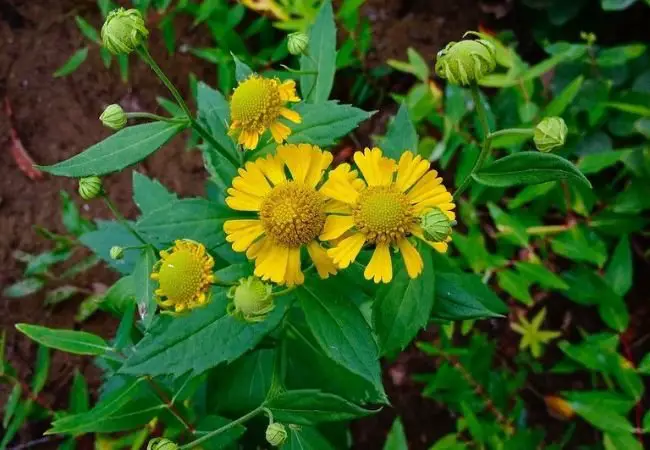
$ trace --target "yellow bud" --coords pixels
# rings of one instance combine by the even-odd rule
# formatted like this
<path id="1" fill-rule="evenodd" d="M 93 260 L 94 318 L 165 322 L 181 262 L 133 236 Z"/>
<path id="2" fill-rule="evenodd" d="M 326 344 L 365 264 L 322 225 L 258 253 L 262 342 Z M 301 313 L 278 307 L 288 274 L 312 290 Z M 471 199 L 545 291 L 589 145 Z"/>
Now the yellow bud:
<path id="1" fill-rule="evenodd" d="M 168 439 L 158 437 L 160 438 L 155 438 L 150 440 L 147 446 L 147 450 L 178 450 L 179 446 L 174 442 Z"/>
<path id="2" fill-rule="evenodd" d="M 435 206 L 432 210 L 420 217 L 420 224 L 423 231 L 423 235 L 428 241 L 437 242 L 442 242 L 446 241 L 452 231 L 452 227 L 456 222 L 449 219 L 443 211 L 436 207 Z"/>
<path id="3" fill-rule="evenodd" d="M 96 176 L 92 176 L 79 179 L 78 191 L 81 197 L 85 200 L 90 200 L 95 198 L 102 193 L 102 183 L 100 178 Z"/>
<path id="4" fill-rule="evenodd" d="M 126 114 L 120 105 L 116 104 L 110 104 L 102 113 L 99 118 L 103 125 L 114 130 L 120 130 L 125 126 L 127 122 L 127 118 Z"/>
<path id="5" fill-rule="evenodd" d="M 228 293 L 228 297 L 232 300 L 228 307 L 227 311 L 230 315 L 241 318 L 248 322 L 260 322 L 266 319 L 267 315 L 275 308 L 272 292 L 272 286 L 265 283 L 255 276 L 240 279 L 238 285 L 232 287 Z"/>
<path id="6" fill-rule="evenodd" d="M 128 54 L 135 50 L 143 41 L 147 39 L 149 33 L 145 25 L 144 20 L 141 14 L 138 10 L 134 9 L 125 10 L 124 8 L 119 8 L 110 12 L 105 21 L 101 31 L 102 40 L 105 47 L 112 53 L 117 55 L 122 54 Z"/>
<path id="7" fill-rule="evenodd" d="M 302 32 L 295 32 L 288 35 L 288 40 L 287 47 L 290 54 L 295 55 L 299 55 L 305 53 L 308 47 L 309 41 L 308 35 Z"/>
<path id="8" fill-rule="evenodd" d="M 438 53 L 435 68 L 436 74 L 451 83 L 465 86 L 477 82 L 486 75 L 494 71 L 496 67 L 496 50 L 493 44 L 487 40 L 481 39 L 476 40 L 465 40 L 458 42 L 451 42 L 442 50 Z"/>
<path id="9" fill-rule="evenodd" d="M 267 442 L 273 446 L 278 447 L 284 444 L 288 436 L 286 429 L 283 424 L 276 422 L 269 424 L 266 430 L 265 435 Z"/>
<path id="10" fill-rule="evenodd" d="M 568 131 L 566 124 L 562 118 L 558 117 L 546 117 L 535 127 L 533 140 L 537 149 L 542 152 L 549 152 L 554 149 L 564 145 Z"/>

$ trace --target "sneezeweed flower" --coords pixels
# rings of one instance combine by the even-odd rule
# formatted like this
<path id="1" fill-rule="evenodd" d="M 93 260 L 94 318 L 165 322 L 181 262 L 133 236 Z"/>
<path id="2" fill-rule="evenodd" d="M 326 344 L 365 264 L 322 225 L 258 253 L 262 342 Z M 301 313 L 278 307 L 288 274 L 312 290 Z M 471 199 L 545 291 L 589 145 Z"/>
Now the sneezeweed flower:
<path id="1" fill-rule="evenodd" d="M 233 181 L 225 202 L 232 210 L 255 212 L 256 218 L 229 220 L 224 223 L 227 241 L 232 243 L 233 250 L 246 253 L 247 258 L 255 261 L 255 275 L 263 279 L 291 286 L 304 283 L 304 276 L 301 269 L 301 251 L 304 247 L 313 261 L 319 275 L 324 279 L 336 272 L 334 265 L 317 240 L 324 227 L 327 212 L 336 207 L 335 202 L 328 201 L 317 188 L 325 170 L 332 161 L 332 154 L 307 144 L 277 146 L 277 154 L 249 162 Z"/>
<path id="2" fill-rule="evenodd" d="M 166 250 L 160 252 L 161 259 L 155 264 L 152 271 L 151 278 L 159 282 L 159 288 L 154 292 L 157 300 L 161 307 L 179 312 L 205 305 L 210 299 L 210 285 L 214 282 L 215 278 L 212 272 L 214 261 L 202 244 L 188 239 L 175 240 L 174 246 Z"/>
<path id="3" fill-rule="evenodd" d="M 535 128 L 533 139 L 535 145 L 538 150 L 542 152 L 549 152 L 564 145 L 568 131 L 565 121 L 560 117 L 553 116 L 542 119 Z"/>
<path id="4" fill-rule="evenodd" d="M 287 48 L 290 54 L 295 55 L 299 55 L 305 53 L 308 47 L 309 41 L 308 35 L 302 32 L 296 32 L 288 34 Z"/>
<path id="5" fill-rule="evenodd" d="M 296 93 L 295 81 L 289 80 L 282 82 L 276 78 L 270 79 L 254 74 L 239 84 L 235 90 L 230 101 L 231 121 L 229 133 L 237 138 L 238 142 L 246 149 L 252 150 L 256 148 L 260 137 L 268 128 L 271 132 L 273 139 L 278 143 L 283 143 L 291 133 L 291 129 L 279 119 L 284 118 L 295 123 L 301 123 L 301 118 L 298 113 L 286 107 L 287 102 L 299 102 L 300 100 Z"/>
<path id="6" fill-rule="evenodd" d="M 103 111 L 99 118 L 103 125 L 116 131 L 121 129 L 125 126 L 127 122 L 127 118 L 126 114 L 120 105 L 116 104 L 111 104 Z"/>
<path id="7" fill-rule="evenodd" d="M 179 446 L 174 442 L 170 440 L 165 438 L 160 437 L 156 438 L 150 440 L 147 446 L 147 450 L 178 450 Z"/>
<path id="8" fill-rule="evenodd" d="M 101 29 L 101 35 L 104 46 L 112 53 L 117 55 L 122 54 L 128 54 L 133 51 L 147 39 L 149 33 L 145 25 L 144 19 L 139 11 L 135 9 L 126 10 L 123 8 L 118 8 L 109 13 Z"/>
<path id="9" fill-rule="evenodd" d="M 492 43 L 484 39 L 478 39 L 476 40 L 463 40 L 459 42 L 451 42 L 442 50 L 437 55 L 435 69 L 437 75 L 451 83 L 466 86 L 477 82 L 486 75 L 494 71 L 496 67 L 496 49 Z"/>
<path id="10" fill-rule="evenodd" d="M 271 285 L 262 281 L 258 278 L 254 276 L 240 279 L 238 284 L 230 288 L 227 295 L 231 300 L 227 307 L 227 313 L 231 315 L 242 319 L 248 322 L 260 322 L 265 320 L 268 315 L 275 307 Z"/>
<path id="11" fill-rule="evenodd" d="M 363 180 L 345 163 L 330 172 L 328 179 L 321 188 L 321 192 L 332 199 L 338 200 L 342 206 L 336 213 L 328 216 L 320 239 L 333 242 L 335 246 L 327 251 L 339 268 L 345 268 L 356 259 L 365 243 L 375 247 L 373 255 L 364 273 L 365 279 L 372 279 L 376 282 L 390 282 L 392 278 L 391 248 L 396 247 L 401 253 L 409 276 L 414 279 L 423 271 L 423 261 L 418 251 L 409 238 L 416 237 L 441 252 L 447 251 L 449 237 L 440 242 L 433 242 L 425 236 L 419 219 L 437 207 L 451 221 L 455 219 L 453 199 L 435 170 L 430 170 L 429 162 L 408 151 L 403 153 L 398 163 L 384 156 L 379 148 L 367 149 L 363 152 L 355 153 L 354 160 L 362 175 Z"/>
<path id="12" fill-rule="evenodd" d="M 275 447 L 279 447 L 283 445 L 287 440 L 288 434 L 284 425 L 275 421 L 274 423 L 269 424 L 265 432 L 265 438 L 269 444 Z"/>
<path id="13" fill-rule="evenodd" d="M 102 194 L 103 190 L 102 186 L 102 182 L 100 178 L 96 176 L 91 176 L 85 177 L 79 179 L 78 191 L 83 200 L 89 200 L 93 199 Z"/>

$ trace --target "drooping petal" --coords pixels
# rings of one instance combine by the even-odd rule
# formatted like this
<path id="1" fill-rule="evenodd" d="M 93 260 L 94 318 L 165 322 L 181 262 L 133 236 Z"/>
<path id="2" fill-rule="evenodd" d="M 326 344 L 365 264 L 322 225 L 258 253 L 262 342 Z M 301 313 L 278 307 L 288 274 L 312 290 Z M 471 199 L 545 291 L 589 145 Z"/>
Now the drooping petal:
<path id="1" fill-rule="evenodd" d="M 331 275 L 336 274 L 336 267 L 334 263 L 327 253 L 325 249 L 323 249 L 317 241 L 312 241 L 307 247 L 308 252 L 315 266 L 320 277 L 324 279 L 329 277 Z"/>
<path id="2" fill-rule="evenodd" d="M 286 80 L 280 84 L 278 88 L 279 90 L 281 99 L 286 102 L 299 102 L 300 100 L 296 93 L 296 84 L 294 80 Z"/>
<path id="3" fill-rule="evenodd" d="M 410 278 L 415 278 L 420 275 L 423 269 L 423 261 L 421 256 L 417 250 L 409 240 L 404 238 L 396 242 L 399 248 L 407 270 L 407 272 Z"/>
<path id="4" fill-rule="evenodd" d="M 290 121 L 294 123 L 299 124 L 303 121 L 299 113 L 290 109 L 284 107 L 280 109 L 280 115 Z"/>
<path id="5" fill-rule="evenodd" d="M 319 183 L 323 176 L 324 172 L 333 160 L 333 155 L 329 152 L 325 152 L 316 146 L 310 146 L 311 157 L 309 167 L 304 181 L 307 186 L 315 187 Z"/>
<path id="6" fill-rule="evenodd" d="M 263 173 L 270 182 L 274 185 L 278 185 L 282 183 L 286 182 L 286 176 L 284 170 L 284 166 L 282 160 L 276 155 L 272 155 L 268 154 L 266 158 L 261 158 L 255 161 L 258 166 Z"/>
<path id="7" fill-rule="evenodd" d="M 243 252 L 260 236 L 264 233 L 264 229 L 260 220 L 252 219 L 254 220 L 229 220 L 224 223 L 224 230 L 226 234 L 226 241 L 231 242 L 233 250 L 239 252 Z"/>
<path id="8" fill-rule="evenodd" d="M 364 277 L 369 280 L 371 279 L 376 283 L 382 282 L 387 283 L 392 280 L 392 263 L 390 253 L 389 245 L 385 243 L 377 244 L 370 261 L 364 272 Z"/>
<path id="9" fill-rule="evenodd" d="M 324 195 L 332 199 L 340 201 L 347 204 L 353 205 L 356 201 L 359 195 L 359 191 L 355 187 L 349 176 L 350 171 L 348 164 L 342 164 L 328 174 L 328 178 L 320 188 L 320 192 Z"/>
<path id="10" fill-rule="evenodd" d="M 293 144 L 285 144 L 277 147 L 277 153 L 288 168 L 293 180 L 304 184 L 311 162 L 312 154 L 310 145 L 306 144 L 295 145 Z"/>
<path id="11" fill-rule="evenodd" d="M 419 155 L 415 156 L 410 151 L 406 151 L 401 155 L 397 169 L 396 186 L 400 191 L 405 192 L 419 180 L 420 180 L 430 167 L 430 163 Z"/>
<path id="12" fill-rule="evenodd" d="M 278 121 L 277 121 L 270 125 L 270 130 L 273 137 L 276 143 L 280 143 L 284 142 L 291 133 L 291 129 L 289 127 Z"/>
<path id="13" fill-rule="evenodd" d="M 286 285 L 290 287 L 295 285 L 299 285 L 304 283 L 304 275 L 301 269 L 300 247 L 297 247 L 288 249 L 288 257 L 286 269 L 284 278 Z"/>
<path id="14" fill-rule="evenodd" d="M 411 227 L 410 231 L 413 236 L 415 236 L 433 248 L 440 253 L 446 253 L 448 249 L 448 244 L 451 240 L 451 237 L 448 237 L 445 242 L 431 242 L 424 238 L 421 227 L 419 225 L 415 225 Z"/>
<path id="15" fill-rule="evenodd" d="M 256 131 L 248 130 L 242 130 L 240 134 L 238 139 L 238 143 L 242 145 L 245 149 L 252 150 L 256 148 L 258 144 L 259 140 L 259 135 Z"/>
<path id="16" fill-rule="evenodd" d="M 331 257 L 335 265 L 340 268 L 345 268 L 349 266 L 352 261 L 354 261 L 361 250 L 365 242 L 365 236 L 361 233 L 357 233 L 341 241 L 337 246 L 327 250 L 327 254 Z"/>
<path id="17" fill-rule="evenodd" d="M 343 234 L 354 226 L 354 219 L 352 216 L 334 215 L 328 215 L 319 239 L 326 241 L 336 239 L 343 235 Z"/>
<path id="18" fill-rule="evenodd" d="M 284 283 L 287 267 L 289 255 L 289 248 L 284 246 L 276 245 L 273 244 L 269 246 L 269 250 L 265 254 L 263 259 L 260 255 L 256 260 L 255 275 L 265 280 L 270 280 L 276 283 Z"/>
<path id="19" fill-rule="evenodd" d="M 355 152 L 354 157 L 355 163 L 360 170 L 364 178 L 369 186 L 386 185 L 390 184 L 393 179 L 393 174 L 396 168 L 395 162 L 388 158 L 383 157 L 382 152 L 379 148 L 370 149 L 366 148 L 363 152 Z"/>

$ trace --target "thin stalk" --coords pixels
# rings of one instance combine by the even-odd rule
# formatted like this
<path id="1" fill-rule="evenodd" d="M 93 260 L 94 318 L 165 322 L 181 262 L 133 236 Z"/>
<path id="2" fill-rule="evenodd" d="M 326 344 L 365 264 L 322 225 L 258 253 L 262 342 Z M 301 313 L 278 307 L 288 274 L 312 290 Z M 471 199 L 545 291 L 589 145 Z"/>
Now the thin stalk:
<path id="1" fill-rule="evenodd" d="M 130 119 L 148 119 L 160 121 L 179 123 L 187 123 L 187 118 L 171 117 L 166 117 L 151 113 L 147 112 L 127 112 L 126 117 Z"/>
<path id="2" fill-rule="evenodd" d="M 507 129 L 504 129 L 493 132 L 488 135 L 489 139 L 493 139 L 497 137 L 504 136 L 520 136 L 533 137 L 535 130 L 532 128 L 511 128 Z"/>
<path id="3" fill-rule="evenodd" d="M 317 75 L 319 71 L 302 71 L 288 67 L 288 66 L 281 64 L 280 66 L 291 73 L 298 75 Z"/>
<path id="4" fill-rule="evenodd" d="M 129 223 L 117 208 L 110 198 L 104 193 L 102 196 L 103 200 L 119 223 L 123 226 L 139 241 L 146 246 L 150 245 Z"/>
<path id="5" fill-rule="evenodd" d="M 453 195 L 454 199 L 459 197 L 468 187 L 472 179 L 472 175 L 478 171 L 482 167 L 490 153 L 491 145 L 491 136 L 489 124 L 487 117 L 487 112 L 481 100 L 480 93 L 477 83 L 472 83 L 470 89 L 478 116 L 484 131 L 483 142 L 481 151 L 474 164 L 470 172 Z"/>
<path id="6" fill-rule="evenodd" d="M 193 448 L 217 435 L 222 433 L 234 427 L 251 419 L 261 413 L 265 409 L 261 406 L 243 416 L 213 431 L 208 433 L 201 437 L 189 443 L 179 447 L 179 450 L 187 450 Z"/>

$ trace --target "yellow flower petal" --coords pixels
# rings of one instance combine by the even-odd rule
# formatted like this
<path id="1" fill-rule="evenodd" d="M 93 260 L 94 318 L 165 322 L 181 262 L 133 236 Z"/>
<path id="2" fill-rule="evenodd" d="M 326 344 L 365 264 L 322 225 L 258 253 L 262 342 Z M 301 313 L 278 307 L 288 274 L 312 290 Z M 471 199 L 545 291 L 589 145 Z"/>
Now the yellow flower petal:
<path id="1" fill-rule="evenodd" d="M 325 241 L 332 240 L 338 238 L 354 226 L 354 218 L 350 216 L 328 215 L 319 239 Z"/>
<path id="2" fill-rule="evenodd" d="M 301 100 L 296 93 L 296 84 L 294 80 L 288 80 L 281 83 L 279 87 L 280 96 L 283 101 L 298 102 Z"/>
<path id="3" fill-rule="evenodd" d="M 453 199 L 452 194 L 446 191 L 441 193 L 431 196 L 422 201 L 415 204 L 414 207 L 414 212 L 417 216 L 426 209 L 432 207 L 437 207 L 444 204 L 449 205 Z"/>
<path id="4" fill-rule="evenodd" d="M 342 164 L 328 174 L 328 178 L 320 189 L 321 193 L 330 198 L 351 205 L 355 203 L 359 195 L 359 191 L 356 189 L 349 176 L 349 165 L 345 164 Z"/>
<path id="5" fill-rule="evenodd" d="M 386 185 L 390 184 L 393 179 L 393 174 L 396 168 L 395 162 L 388 158 L 382 157 L 382 151 L 378 148 L 370 149 L 366 148 L 363 153 L 357 151 L 354 155 L 354 161 L 359 168 L 365 180 L 369 186 Z"/>
<path id="6" fill-rule="evenodd" d="M 423 269 L 423 261 L 421 256 L 417 250 L 409 240 L 403 237 L 397 244 L 401 252 L 408 274 L 410 278 L 415 278 L 420 275 Z"/>
<path id="7" fill-rule="evenodd" d="M 259 255 L 256 261 L 255 275 L 265 280 L 270 280 L 277 283 L 283 283 L 284 281 L 289 255 L 289 248 L 287 247 L 275 245 L 270 245 L 267 252 L 263 256 Z"/>
<path id="8" fill-rule="evenodd" d="M 291 286 L 298 285 L 304 283 L 304 275 L 301 269 L 300 247 L 288 249 L 288 259 L 285 273 L 284 277 L 284 281 L 287 286 Z"/>
<path id="9" fill-rule="evenodd" d="M 312 241 L 307 247 L 308 252 L 315 266 L 320 277 L 324 279 L 329 277 L 331 275 L 336 274 L 336 267 L 332 260 L 328 255 L 325 249 L 323 249 L 317 241 Z"/>
<path id="10" fill-rule="evenodd" d="M 264 233 L 261 221 L 257 220 L 229 220 L 224 223 L 224 230 L 227 235 L 226 237 L 226 241 L 231 242 L 233 250 L 237 252 L 243 252 L 260 236 Z"/>
<path id="11" fill-rule="evenodd" d="M 401 155 L 398 166 L 396 181 L 395 183 L 398 189 L 405 192 L 419 180 L 420 180 L 430 167 L 430 163 L 419 156 L 415 156 L 410 151 L 406 151 Z"/>
<path id="12" fill-rule="evenodd" d="M 278 121 L 277 121 L 270 125 L 271 134 L 276 143 L 280 143 L 284 142 L 291 133 L 291 131 L 289 127 Z"/>
<path id="13" fill-rule="evenodd" d="M 328 199 L 325 204 L 325 212 L 327 213 L 344 215 L 348 215 L 352 214 L 352 210 L 349 205 L 338 200 Z"/>
<path id="14" fill-rule="evenodd" d="M 327 250 L 328 257 L 331 257 L 335 265 L 340 268 L 345 268 L 349 266 L 351 262 L 355 260 L 358 254 L 361 250 L 365 242 L 365 236 L 359 232 L 339 242 L 337 246 Z"/>
<path id="15" fill-rule="evenodd" d="M 265 236 L 256 241 L 250 246 L 246 252 L 246 257 L 251 260 L 256 260 L 254 259 L 260 258 L 264 259 L 269 251 L 271 250 L 273 244 L 272 241 Z"/>
<path id="16" fill-rule="evenodd" d="M 333 160 L 333 156 L 330 152 L 322 151 L 318 146 L 310 146 L 311 157 L 309 167 L 304 181 L 306 185 L 314 187 L 319 183 L 323 176 L 324 172 Z"/>
<path id="17" fill-rule="evenodd" d="M 440 253 L 446 253 L 448 249 L 448 244 L 451 240 L 451 236 L 447 238 L 446 242 L 432 242 L 425 239 L 423 235 L 421 227 L 418 225 L 414 225 L 410 231 L 413 236 L 415 236 L 433 248 Z"/>
<path id="18" fill-rule="evenodd" d="M 255 162 L 266 177 L 274 185 L 278 185 L 282 183 L 286 182 L 286 176 L 284 170 L 284 166 L 282 160 L 276 155 L 272 155 L 268 154 L 266 158 L 261 158 L 255 161 Z"/>
<path id="19" fill-rule="evenodd" d="M 277 147 L 277 153 L 287 166 L 293 180 L 303 184 L 308 173 L 312 155 L 311 146 L 307 144 L 302 144 L 298 145 L 292 144 L 286 144 Z"/>
<path id="20" fill-rule="evenodd" d="M 425 199 L 433 192 L 442 192 L 447 189 L 441 185 L 443 178 L 437 177 L 437 173 L 435 170 L 431 170 L 424 175 L 407 194 L 408 198 L 412 203 L 416 203 Z"/>
<path id="21" fill-rule="evenodd" d="M 303 121 L 302 120 L 300 114 L 295 111 L 292 110 L 285 107 L 283 107 L 280 111 L 281 116 L 289 120 L 294 123 L 299 124 Z"/>
<path id="22" fill-rule="evenodd" d="M 232 188 L 228 190 L 229 197 L 225 199 L 226 204 L 232 209 L 240 211 L 259 211 L 261 206 L 262 198 L 248 194 L 242 192 Z"/>
<path id="23" fill-rule="evenodd" d="M 258 144 L 259 140 L 259 135 L 256 131 L 248 130 L 242 130 L 240 134 L 238 139 L 238 143 L 242 145 L 246 149 L 252 150 L 256 148 Z"/>
<path id="24" fill-rule="evenodd" d="M 376 248 L 369 263 L 364 272 L 364 277 L 369 280 L 371 279 L 376 283 L 382 282 L 387 283 L 392 280 L 392 263 L 388 244 L 384 243 L 379 243 Z"/>

